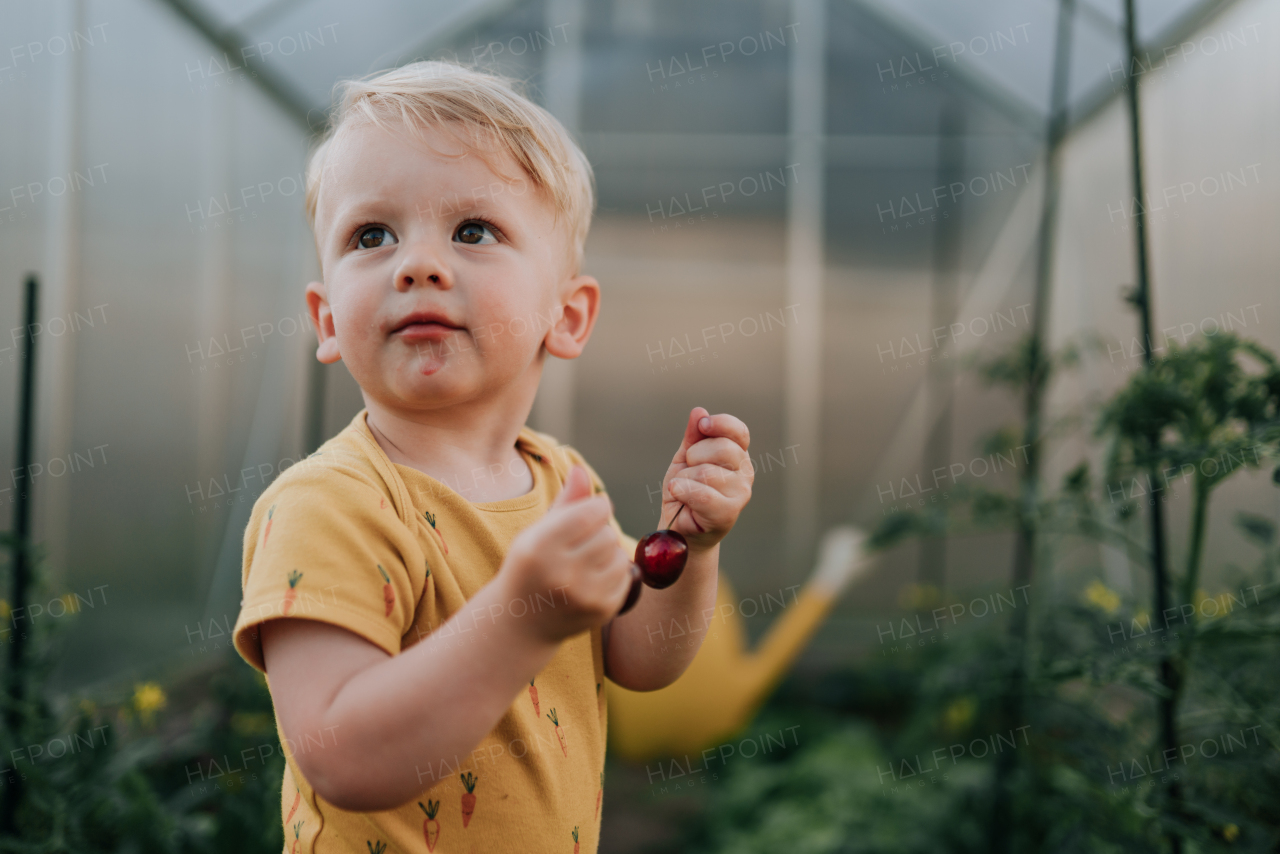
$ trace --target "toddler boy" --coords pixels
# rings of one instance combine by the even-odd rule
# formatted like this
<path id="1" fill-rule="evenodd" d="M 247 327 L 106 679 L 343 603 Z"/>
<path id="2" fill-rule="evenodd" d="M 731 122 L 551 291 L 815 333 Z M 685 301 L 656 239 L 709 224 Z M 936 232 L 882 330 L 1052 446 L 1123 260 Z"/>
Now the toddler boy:
<path id="1" fill-rule="evenodd" d="M 594 200 L 590 165 L 561 125 L 500 77 L 432 61 L 347 83 L 330 130 L 308 164 L 306 198 L 324 278 L 305 289 L 322 363 L 342 359 L 362 390 L 365 407 L 340 434 L 279 477 L 258 499 L 245 533 L 241 609 L 233 638 L 240 654 L 267 677 L 286 760 L 281 808 L 287 851 L 593 852 L 597 849 L 605 751 L 605 677 L 635 691 L 662 688 L 683 673 L 696 648 L 656 657 L 646 627 L 715 607 L 719 547 L 751 495 L 748 428 L 735 417 L 694 408 L 664 482 L 660 526 L 671 523 L 689 542 L 688 566 L 675 585 L 645 590 L 633 611 L 617 616 L 629 589 L 634 540 L 621 532 L 599 478 L 576 451 L 524 426 L 547 355 L 570 360 L 582 353 L 599 312 L 600 286 L 579 270 Z"/>

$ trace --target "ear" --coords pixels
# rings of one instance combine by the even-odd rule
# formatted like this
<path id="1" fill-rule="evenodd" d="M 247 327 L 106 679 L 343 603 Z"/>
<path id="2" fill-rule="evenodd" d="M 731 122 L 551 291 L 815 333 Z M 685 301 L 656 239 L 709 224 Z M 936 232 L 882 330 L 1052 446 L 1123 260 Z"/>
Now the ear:
<path id="1" fill-rule="evenodd" d="M 562 304 L 559 321 L 548 331 L 543 343 L 548 353 L 561 359 L 573 359 L 580 355 L 586 344 L 598 315 L 600 304 L 600 286 L 592 276 L 577 276 L 569 282 L 567 288 L 569 295 Z"/>
<path id="2" fill-rule="evenodd" d="M 323 283 L 312 281 L 306 287 L 306 300 L 311 320 L 316 331 L 319 344 L 316 353 L 317 360 L 325 364 L 331 364 L 341 359 L 334 327 L 331 308 L 327 299 L 327 293 Z"/>

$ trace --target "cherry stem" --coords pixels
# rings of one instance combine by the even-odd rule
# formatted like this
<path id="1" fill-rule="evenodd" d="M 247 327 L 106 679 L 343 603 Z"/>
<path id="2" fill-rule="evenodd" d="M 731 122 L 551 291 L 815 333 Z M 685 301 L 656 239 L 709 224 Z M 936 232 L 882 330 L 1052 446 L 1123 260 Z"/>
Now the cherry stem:
<path id="1" fill-rule="evenodd" d="M 670 524 L 664 529 L 669 531 L 674 524 L 680 513 L 684 509 L 685 505 L 682 503 L 680 508 L 677 513 L 673 518 Z"/>

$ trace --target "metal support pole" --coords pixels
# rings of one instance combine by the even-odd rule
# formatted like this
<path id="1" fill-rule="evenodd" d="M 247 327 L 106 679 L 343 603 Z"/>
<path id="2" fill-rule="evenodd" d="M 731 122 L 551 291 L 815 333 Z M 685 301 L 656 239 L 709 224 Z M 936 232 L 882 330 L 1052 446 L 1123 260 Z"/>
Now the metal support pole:
<path id="1" fill-rule="evenodd" d="M 795 306 L 794 321 L 786 330 L 786 375 L 784 423 L 784 444 L 793 450 L 793 464 L 786 469 L 785 494 L 785 554 L 792 569 L 808 565 L 814 553 L 819 519 L 821 436 L 822 347 L 824 255 L 824 118 L 827 27 L 825 0 L 792 0 L 792 15 L 797 24 L 797 42 L 792 49 L 790 74 L 788 167 L 794 166 L 794 180 L 787 185 L 786 304 Z"/>
<path id="2" fill-rule="evenodd" d="M 950 464 L 955 373 L 955 359 L 943 352 L 950 342 L 933 340 L 935 360 L 928 369 L 927 384 L 930 429 L 924 451 L 924 470 L 931 472 Z M 933 248 L 933 291 L 931 299 L 931 330 L 946 327 L 956 319 L 958 309 L 959 269 L 961 244 L 960 209 L 957 204 L 952 216 L 939 221 L 935 230 Z M 955 98 L 944 101 L 939 118 L 937 185 L 947 185 L 962 179 L 964 156 L 964 113 Z M 947 539 L 945 535 L 926 539 L 921 545 L 917 577 L 919 583 L 941 590 L 945 587 Z"/>
<path id="3" fill-rule="evenodd" d="M 549 0 L 546 9 L 546 24 L 553 27 L 562 27 L 567 36 L 567 42 L 547 51 L 545 72 L 546 107 L 574 136 L 580 136 L 579 122 L 582 81 L 582 32 L 585 21 L 584 0 Z M 574 422 L 577 364 L 571 360 L 563 360 L 547 354 L 531 417 L 535 429 L 550 434 L 563 444 L 571 444 L 574 440 Z"/>
<path id="4" fill-rule="evenodd" d="M 84 194 L 68 192 L 43 202 L 43 247 L 40 268 L 41 308 L 47 318 L 66 317 L 79 308 L 83 281 L 82 263 Z M 78 335 L 47 336 L 43 343 L 36 420 L 42 426 L 32 453 L 48 459 L 63 454 L 73 445 L 75 429 Z M 47 103 L 49 143 L 46 150 L 48 175 L 65 175 L 82 166 L 85 106 L 85 51 L 72 51 L 50 67 L 51 80 Z M 74 497 L 69 478 L 48 478 L 43 485 L 34 511 L 40 528 L 32 533 L 45 547 L 43 566 L 51 582 L 67 579 L 72 543 L 70 519 Z M 51 4 L 57 32 L 79 32 L 85 19 L 85 0 L 60 0 Z M 104 181 L 117 180 L 109 163 L 96 173 Z"/>

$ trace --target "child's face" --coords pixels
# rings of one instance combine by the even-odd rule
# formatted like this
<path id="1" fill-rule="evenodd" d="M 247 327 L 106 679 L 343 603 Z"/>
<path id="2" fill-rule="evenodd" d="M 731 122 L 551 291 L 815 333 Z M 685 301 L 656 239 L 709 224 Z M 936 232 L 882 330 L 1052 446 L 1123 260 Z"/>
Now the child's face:
<path id="1" fill-rule="evenodd" d="M 324 282 L 309 285 L 307 298 L 322 339 L 317 355 L 325 363 L 342 358 L 367 397 L 396 409 L 429 410 L 512 394 L 531 403 L 540 371 L 541 346 L 563 359 L 576 357 L 589 334 L 598 307 L 598 285 L 589 277 L 571 277 L 565 216 L 556 220 L 552 204 L 507 153 L 489 155 L 501 176 L 451 134 L 434 128 L 423 132 L 429 148 L 404 132 L 362 123 L 348 127 L 334 140 L 317 206 L 315 229 Z M 464 156 L 445 158 L 430 149 Z"/>

